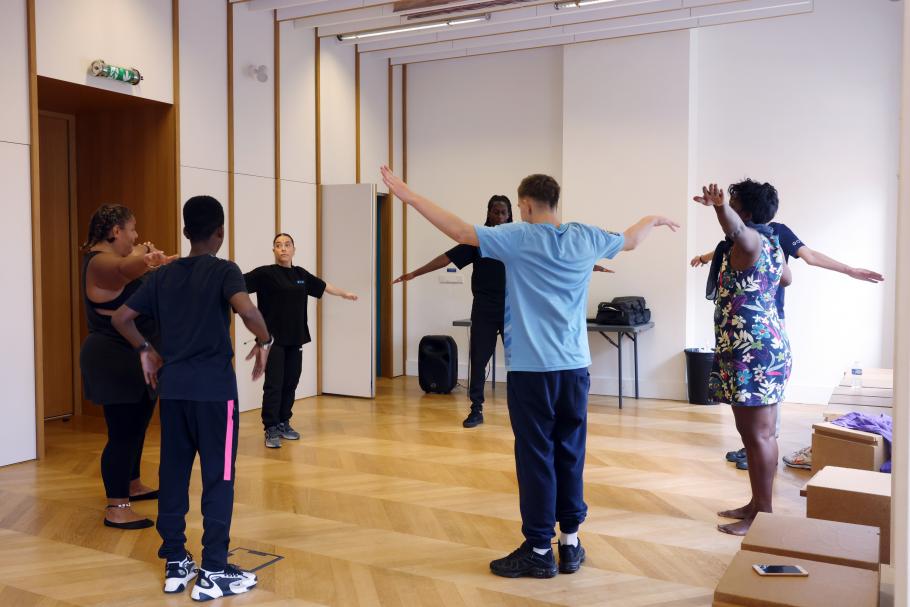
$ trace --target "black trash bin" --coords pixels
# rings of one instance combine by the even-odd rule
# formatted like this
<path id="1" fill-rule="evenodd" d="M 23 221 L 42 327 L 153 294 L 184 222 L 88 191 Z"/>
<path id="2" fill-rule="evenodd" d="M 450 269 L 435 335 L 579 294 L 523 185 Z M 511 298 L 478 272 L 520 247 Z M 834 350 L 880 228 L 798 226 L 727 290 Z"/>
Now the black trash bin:
<path id="1" fill-rule="evenodd" d="M 709 394 L 708 385 L 714 357 L 713 351 L 699 348 L 685 348 L 687 375 L 688 399 L 691 404 L 710 405 L 714 403 Z"/>

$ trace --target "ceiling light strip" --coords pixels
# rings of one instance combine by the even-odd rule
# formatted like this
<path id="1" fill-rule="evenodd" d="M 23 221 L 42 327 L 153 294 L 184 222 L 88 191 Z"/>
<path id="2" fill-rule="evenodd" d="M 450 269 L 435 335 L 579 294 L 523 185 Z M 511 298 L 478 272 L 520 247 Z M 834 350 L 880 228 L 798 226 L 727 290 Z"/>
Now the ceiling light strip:
<path id="1" fill-rule="evenodd" d="M 370 38 L 387 35 L 391 35 L 416 31 L 449 27 L 490 20 L 490 13 L 485 14 L 461 17 L 447 20 L 429 23 L 423 23 L 399 27 L 389 28 L 342 34 L 338 34 L 337 38 L 342 41 L 356 40 Z"/>

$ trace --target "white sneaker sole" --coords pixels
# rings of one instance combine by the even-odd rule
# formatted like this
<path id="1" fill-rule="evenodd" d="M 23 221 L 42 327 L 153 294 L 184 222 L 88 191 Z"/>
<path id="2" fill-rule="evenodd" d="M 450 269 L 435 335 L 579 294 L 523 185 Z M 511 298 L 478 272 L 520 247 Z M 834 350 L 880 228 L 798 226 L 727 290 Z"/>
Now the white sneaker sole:
<path id="1" fill-rule="evenodd" d="M 164 589 L 162 590 L 166 593 L 180 593 L 185 590 L 189 582 L 195 578 L 197 574 L 194 572 L 184 578 L 169 578 L 165 580 Z"/>
<path id="2" fill-rule="evenodd" d="M 215 585 L 211 588 L 204 589 L 197 585 L 195 585 L 191 594 L 191 599 L 198 602 L 202 602 L 241 594 L 248 592 L 256 587 L 258 580 L 253 580 L 232 584 L 235 588 L 224 594 L 219 586 Z"/>

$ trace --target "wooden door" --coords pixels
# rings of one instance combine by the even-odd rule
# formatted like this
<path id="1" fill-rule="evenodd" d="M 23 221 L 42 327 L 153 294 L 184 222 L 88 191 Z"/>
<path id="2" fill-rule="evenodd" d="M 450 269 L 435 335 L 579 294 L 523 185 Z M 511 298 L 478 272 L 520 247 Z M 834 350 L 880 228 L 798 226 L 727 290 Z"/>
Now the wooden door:
<path id="1" fill-rule="evenodd" d="M 39 143 L 41 242 L 41 287 L 42 291 L 44 408 L 45 420 L 73 415 L 77 398 L 81 400 L 78 378 L 78 285 L 75 281 L 78 274 L 74 265 L 77 259 L 73 219 L 75 198 L 75 165 L 74 118 L 70 115 L 41 112 L 39 119 Z"/>

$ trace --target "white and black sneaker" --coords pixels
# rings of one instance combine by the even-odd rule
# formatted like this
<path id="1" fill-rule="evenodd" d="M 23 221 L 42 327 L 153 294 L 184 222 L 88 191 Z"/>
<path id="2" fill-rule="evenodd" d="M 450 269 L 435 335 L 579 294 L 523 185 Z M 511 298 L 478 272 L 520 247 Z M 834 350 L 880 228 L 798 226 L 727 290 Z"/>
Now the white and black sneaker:
<path id="1" fill-rule="evenodd" d="M 187 552 L 184 558 L 180 561 L 167 561 L 165 567 L 165 576 L 164 593 L 176 593 L 183 592 L 186 588 L 189 581 L 196 577 L 198 570 L 191 554 Z"/>
<path id="2" fill-rule="evenodd" d="M 199 569 L 199 575 L 192 590 L 191 598 L 196 601 L 205 601 L 245 593 L 254 588 L 258 581 L 254 573 L 242 570 L 230 564 L 222 571 L 210 571 L 203 569 Z"/>

